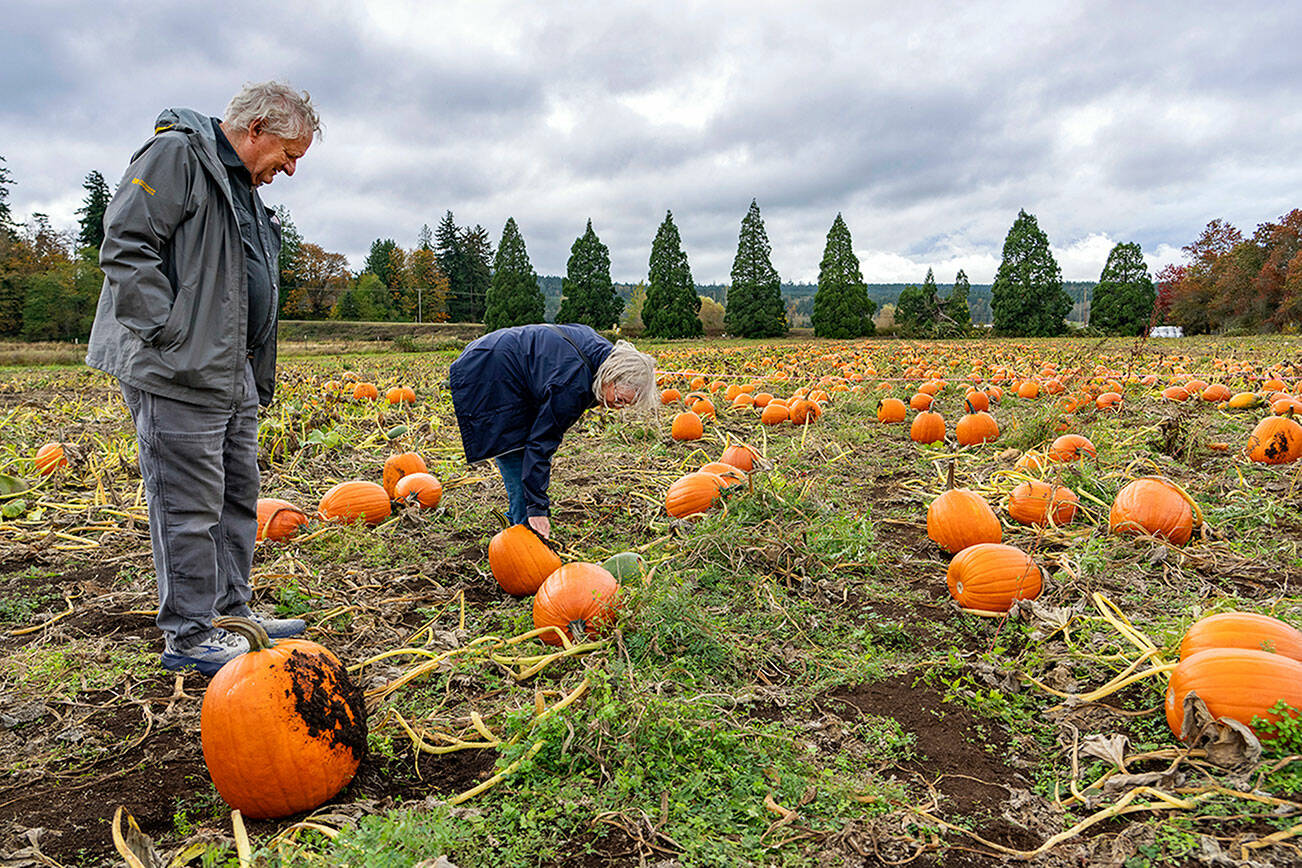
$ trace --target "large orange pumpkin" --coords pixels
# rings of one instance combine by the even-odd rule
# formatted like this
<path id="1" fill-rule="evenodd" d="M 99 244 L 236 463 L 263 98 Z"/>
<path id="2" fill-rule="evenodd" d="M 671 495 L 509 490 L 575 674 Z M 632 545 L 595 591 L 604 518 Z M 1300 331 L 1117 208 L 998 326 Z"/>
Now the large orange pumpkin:
<path id="1" fill-rule="evenodd" d="M 226 663 L 210 681 L 201 708 L 201 737 L 204 759 L 216 789 L 227 804 L 251 818 L 276 818 L 315 808 L 334 797 L 353 777 L 367 749 L 366 713 L 362 691 L 353 684 L 340 660 L 319 644 L 303 639 L 283 639 L 273 642 L 256 622 L 241 618 L 218 619 L 215 624 L 248 637 L 251 651 Z"/>
<path id="2" fill-rule="evenodd" d="M 701 439 L 704 429 L 701 417 L 690 411 L 677 414 L 672 423 L 671 434 L 674 440 L 683 441 Z"/>
<path id="3" fill-rule="evenodd" d="M 417 452 L 405 452 L 388 456 L 383 467 L 383 488 L 391 499 L 397 499 L 395 492 L 398 481 L 408 474 L 427 472 L 427 466 L 423 459 Z"/>
<path id="4" fill-rule="evenodd" d="M 488 557 L 491 572 L 500 585 L 507 593 L 517 596 L 526 596 L 535 593 L 546 577 L 562 566 L 562 560 L 543 539 L 527 525 L 522 524 L 508 527 L 497 533 L 489 542 Z"/>
<path id="5" fill-rule="evenodd" d="M 376 525 L 390 516 L 392 507 L 389 495 L 380 485 L 367 481 L 355 480 L 338 483 L 323 496 L 318 508 L 318 515 L 324 520 L 345 523 L 351 523 L 360 519 L 371 525 Z"/>
<path id="6" fill-rule="evenodd" d="M 1038 567 L 1029 555 L 1015 547 L 998 543 L 981 543 L 964 548 L 952 560 L 947 571 L 947 585 L 952 596 L 962 607 L 986 611 L 1008 611 L 1016 599 L 1036 599 L 1042 589 L 1042 576 Z"/>
<path id="7" fill-rule="evenodd" d="M 1193 654 L 1181 660 L 1171 675 L 1165 698 L 1166 719 L 1171 730 L 1178 738 L 1182 730 L 1185 695 L 1192 690 L 1202 699 L 1213 716 L 1230 718 L 1249 726 L 1256 716 L 1276 723 L 1281 717 L 1270 710 L 1280 699 L 1295 708 L 1302 708 L 1302 662 L 1283 655 L 1255 649 L 1229 648 L 1211 648 Z M 1264 733 L 1254 730 L 1260 738 Z"/>
<path id="8" fill-rule="evenodd" d="M 910 437 L 912 441 L 922 444 L 930 444 L 940 442 L 945 439 L 946 429 L 945 421 L 942 415 L 936 412 L 919 412 L 914 418 L 910 430 Z"/>
<path id="9" fill-rule="evenodd" d="M 405 474 L 395 485 L 393 499 L 404 502 L 414 498 L 421 508 L 431 509 L 437 506 L 441 499 L 442 491 L 441 482 L 431 474 L 423 472 Z"/>
<path id="10" fill-rule="evenodd" d="M 946 551 L 953 554 L 980 543 L 997 543 L 1002 541 L 1002 527 L 998 518 L 982 496 L 968 489 L 959 488 L 945 491 L 930 504 L 927 514 L 927 536 Z"/>
<path id="11" fill-rule="evenodd" d="M 256 540 L 284 541 L 294 535 L 298 530 L 309 522 L 309 518 L 305 512 L 285 500 L 272 498 L 258 498 L 257 503 L 257 523 Z"/>
<path id="12" fill-rule="evenodd" d="M 1008 509 L 1010 517 L 1022 524 L 1047 525 L 1051 514 L 1054 524 L 1061 525 L 1072 521 L 1079 505 L 1079 498 L 1069 487 L 1031 480 L 1022 483 L 1015 487 L 1009 496 Z"/>
<path id="13" fill-rule="evenodd" d="M 1295 461 L 1302 456 L 1302 425 L 1288 416 L 1268 416 L 1258 423 L 1250 436 L 1248 444 L 1244 451 L 1252 461 L 1270 464 L 1283 464 Z"/>
<path id="14" fill-rule="evenodd" d="M 879 422 L 888 424 L 903 422 L 906 417 L 906 408 L 904 402 L 896 398 L 884 398 L 879 404 L 877 410 L 877 418 Z"/>
<path id="15" fill-rule="evenodd" d="M 961 445 L 976 445 L 997 440 L 1000 432 L 999 427 L 994 417 L 985 412 L 963 414 L 956 426 L 956 440 Z"/>
<path id="16" fill-rule="evenodd" d="M 732 465 L 746 473 L 753 472 L 755 454 L 750 447 L 743 445 L 729 445 L 724 451 L 719 460 L 720 462 Z"/>
<path id="17" fill-rule="evenodd" d="M 565 632 L 572 641 L 580 641 L 585 634 L 597 633 L 613 620 L 618 598 L 619 586 L 611 573 L 596 564 L 577 562 L 563 566 L 548 576 L 538 589 L 533 605 L 534 628 L 554 626 Z M 544 642 L 554 645 L 564 644 L 553 630 L 540 635 Z"/>
<path id="18" fill-rule="evenodd" d="M 1183 493 L 1168 480 L 1157 477 L 1147 477 L 1131 481 L 1118 492 L 1110 513 L 1109 525 L 1111 532 L 1126 535 L 1150 534 L 1164 539 L 1176 545 L 1183 545 L 1191 538 L 1195 520 L 1194 509 Z"/>
<path id="19" fill-rule="evenodd" d="M 668 514 L 676 518 L 681 518 L 705 512 L 709 510 L 720 491 L 725 485 L 725 480 L 716 474 L 707 472 L 696 472 L 685 475 L 670 485 L 666 495 L 665 503 Z"/>
<path id="20" fill-rule="evenodd" d="M 1268 615 L 1245 612 L 1226 612 L 1205 617 L 1194 623 L 1185 634 L 1180 647 L 1180 660 L 1210 648 L 1247 648 L 1277 653 L 1302 662 L 1302 632 L 1282 621 Z"/>
<path id="21" fill-rule="evenodd" d="M 1088 454 L 1090 457 L 1097 458 L 1097 452 L 1093 443 L 1086 436 L 1070 433 L 1061 435 L 1054 440 L 1049 449 L 1048 455 L 1051 460 L 1062 463 L 1069 463 L 1080 459 L 1082 453 Z"/>

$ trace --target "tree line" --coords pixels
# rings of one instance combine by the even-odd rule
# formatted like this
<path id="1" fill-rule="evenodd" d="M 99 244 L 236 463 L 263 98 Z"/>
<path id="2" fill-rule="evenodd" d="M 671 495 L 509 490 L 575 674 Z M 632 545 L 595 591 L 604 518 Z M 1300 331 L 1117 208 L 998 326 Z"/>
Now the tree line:
<path id="1" fill-rule="evenodd" d="M 667 212 L 652 241 L 646 280 L 631 287 L 611 281 L 609 251 L 588 220 L 584 233 L 574 240 L 563 278 L 539 277 L 532 267 L 522 232 L 509 217 L 495 246 L 483 225 L 459 226 L 449 210 L 435 229 L 422 225 L 415 247 L 406 250 L 391 238 L 375 239 L 360 271 L 351 272 L 346 257 L 303 239 L 286 207 L 275 208 L 282 231 L 280 311 L 283 318 L 483 323 L 487 329 L 554 319 L 608 329 L 619 325 L 658 338 L 696 337 L 708 332 L 747 337 L 786 335 L 794 318 L 807 313 L 817 337 L 850 338 L 875 334 L 879 301 L 893 334 L 926 338 L 973 334 L 974 323 L 990 322 L 996 335 L 1049 336 L 1067 333 L 1069 313 L 1099 333 L 1138 335 L 1158 321 L 1184 326 L 1186 332 L 1294 329 L 1302 322 L 1302 211 L 1295 210 L 1246 237 L 1224 221 L 1214 220 L 1197 240 L 1183 249 L 1189 261 L 1164 268 L 1154 284 L 1137 243 L 1116 244 L 1095 285 L 1067 284 L 1034 215 L 1020 211 L 1004 241 L 1000 265 L 992 286 L 974 289 L 963 270 L 943 292 L 930 268 L 920 284 L 903 285 L 891 304 L 880 295 L 890 287 L 865 284 L 847 223 L 838 212 L 829 230 L 813 287 L 784 285 L 772 263 L 771 246 L 757 201 L 753 200 L 742 219 L 729 285 L 697 286 L 672 213 Z M 111 190 L 99 171 L 87 174 L 77 234 L 57 232 L 43 213 L 18 226 L 7 204 L 13 179 L 0 156 L 0 335 L 31 340 L 80 340 L 88 335 L 102 281 L 97 259 Z"/>

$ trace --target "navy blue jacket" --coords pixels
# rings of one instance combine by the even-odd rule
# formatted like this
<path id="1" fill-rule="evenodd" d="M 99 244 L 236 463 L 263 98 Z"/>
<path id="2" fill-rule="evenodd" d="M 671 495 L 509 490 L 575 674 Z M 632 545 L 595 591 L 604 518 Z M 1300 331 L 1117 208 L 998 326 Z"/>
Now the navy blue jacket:
<path id="1" fill-rule="evenodd" d="M 467 461 L 474 462 L 523 449 L 523 480 L 529 516 L 547 516 L 549 508 L 548 490 L 552 458 L 566 430 L 596 403 L 592 390 L 596 370 L 614 349 L 611 343 L 588 326 L 571 324 L 556 326 L 541 324 L 499 329 L 473 341 L 450 367 L 450 388 Z"/>

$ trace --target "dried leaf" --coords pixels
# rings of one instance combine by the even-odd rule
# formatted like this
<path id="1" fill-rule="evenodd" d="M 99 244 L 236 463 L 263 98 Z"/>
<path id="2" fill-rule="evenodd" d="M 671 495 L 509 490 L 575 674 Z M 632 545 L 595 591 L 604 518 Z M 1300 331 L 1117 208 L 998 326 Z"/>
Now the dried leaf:
<path id="1" fill-rule="evenodd" d="M 1238 721 L 1227 717 L 1213 718 L 1205 703 L 1197 695 L 1195 691 L 1189 691 L 1184 698 L 1184 715 L 1181 738 L 1190 748 L 1201 748 L 1206 751 L 1208 761 L 1220 767 L 1230 769 L 1258 761 L 1263 753 L 1260 742 L 1250 728 Z"/>
<path id="2" fill-rule="evenodd" d="M 1122 734 L 1106 735 L 1091 735 L 1085 736 L 1080 751 L 1081 756 L 1092 756 L 1109 762 L 1125 771 L 1125 757 L 1129 742 L 1128 737 Z"/>

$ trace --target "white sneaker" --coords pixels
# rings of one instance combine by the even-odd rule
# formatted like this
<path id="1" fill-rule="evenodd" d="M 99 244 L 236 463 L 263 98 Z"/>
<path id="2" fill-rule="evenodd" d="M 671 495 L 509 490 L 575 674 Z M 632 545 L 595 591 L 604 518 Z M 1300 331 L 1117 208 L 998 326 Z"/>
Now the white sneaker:
<path id="1" fill-rule="evenodd" d="M 194 668 L 204 675 L 211 677 L 229 661 L 248 652 L 250 648 L 247 640 L 237 634 L 216 628 L 207 634 L 203 634 L 196 640 L 192 640 L 181 646 L 170 636 L 166 637 L 164 651 L 161 658 L 163 667 L 169 670 Z"/>

